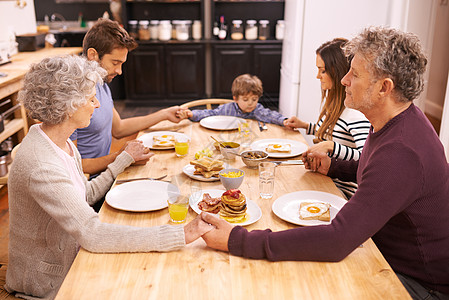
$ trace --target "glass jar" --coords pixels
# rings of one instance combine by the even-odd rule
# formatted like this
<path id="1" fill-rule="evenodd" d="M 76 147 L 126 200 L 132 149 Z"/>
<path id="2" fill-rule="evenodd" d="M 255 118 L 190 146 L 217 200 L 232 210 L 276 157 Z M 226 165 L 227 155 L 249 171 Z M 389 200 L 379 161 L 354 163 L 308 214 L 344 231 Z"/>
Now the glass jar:
<path id="1" fill-rule="evenodd" d="M 157 20 L 151 20 L 150 23 L 150 38 L 153 40 L 157 40 L 158 38 L 158 33 L 159 21 Z"/>
<path id="2" fill-rule="evenodd" d="M 283 20 L 278 20 L 276 26 L 276 31 L 275 35 L 277 40 L 282 40 L 284 39 L 285 25 L 285 21 Z"/>
<path id="3" fill-rule="evenodd" d="M 138 39 L 138 21 L 136 20 L 129 20 L 128 25 L 129 25 L 129 29 L 128 32 L 131 37 L 135 39 Z"/>
<path id="4" fill-rule="evenodd" d="M 173 20 L 171 21 L 172 29 L 171 38 L 173 39 L 177 39 L 177 35 L 176 37 L 177 33 L 176 29 L 178 22 L 179 24 L 179 20 Z"/>
<path id="5" fill-rule="evenodd" d="M 192 28 L 192 36 L 194 40 L 200 40 L 202 37 L 202 25 L 200 20 L 194 20 Z"/>
<path id="6" fill-rule="evenodd" d="M 158 36 L 159 40 L 163 41 L 167 41 L 171 39 L 172 35 L 172 26 L 169 20 L 161 20 L 159 23 L 159 27 Z"/>
<path id="7" fill-rule="evenodd" d="M 189 39 L 190 37 L 190 33 L 191 21 L 178 21 L 176 25 L 176 36 L 177 40 L 184 41 Z"/>
<path id="8" fill-rule="evenodd" d="M 234 40 L 242 40 L 243 38 L 243 33 L 242 20 L 233 20 L 232 23 L 233 25 L 231 29 L 231 39 Z"/>
<path id="9" fill-rule="evenodd" d="M 148 20 L 140 20 L 139 23 L 139 29 L 138 33 L 140 41 L 141 40 L 148 40 L 150 39 L 149 22 Z"/>
<path id="10" fill-rule="evenodd" d="M 246 23 L 245 36 L 247 40 L 256 40 L 258 35 L 257 21 L 255 20 L 247 20 Z"/>
<path id="11" fill-rule="evenodd" d="M 269 21 L 267 20 L 260 20 L 259 23 L 259 40 L 265 40 L 269 39 L 270 35 Z"/>

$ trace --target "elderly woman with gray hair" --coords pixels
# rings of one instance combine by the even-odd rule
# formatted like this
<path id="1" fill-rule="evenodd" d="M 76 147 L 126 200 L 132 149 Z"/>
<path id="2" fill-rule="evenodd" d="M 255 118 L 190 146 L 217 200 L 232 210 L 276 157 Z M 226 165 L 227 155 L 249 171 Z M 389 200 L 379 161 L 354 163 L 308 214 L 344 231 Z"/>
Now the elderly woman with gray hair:
<path id="1" fill-rule="evenodd" d="M 95 85 L 102 82 L 102 78 L 107 73 L 96 63 L 77 56 L 66 56 L 45 59 L 32 67 L 25 77 L 24 87 L 19 94 L 19 99 L 32 117 L 42 122 L 32 126 L 20 146 L 11 169 L 8 182 L 10 223 L 9 260 L 5 289 L 16 296 L 30 299 L 34 297 L 48 299 L 54 298 L 80 247 L 93 252 L 132 252 L 167 251 L 179 249 L 191 242 L 211 228 L 198 218 L 184 226 L 163 226 L 143 228 L 102 223 L 91 206 L 107 192 L 116 176 L 135 161 L 148 159 L 152 154 L 147 154 L 142 143 L 137 141 L 128 144 L 124 150 L 108 167 L 100 176 L 88 182 L 83 174 L 79 152 L 69 138 L 75 129 L 88 126 L 95 108 L 99 107 L 99 103 L 95 96 Z"/>

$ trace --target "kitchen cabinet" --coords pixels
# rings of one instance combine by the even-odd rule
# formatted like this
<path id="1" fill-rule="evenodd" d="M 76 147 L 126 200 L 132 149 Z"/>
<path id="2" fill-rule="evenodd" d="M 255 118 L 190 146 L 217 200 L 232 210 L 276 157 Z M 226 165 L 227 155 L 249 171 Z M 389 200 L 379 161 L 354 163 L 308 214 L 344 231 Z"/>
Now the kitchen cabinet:
<path id="1" fill-rule="evenodd" d="M 264 89 L 264 94 L 276 102 L 279 96 L 279 84 L 282 47 L 281 42 L 274 42 L 269 43 L 261 42 L 247 43 L 249 42 L 228 44 L 217 43 L 212 45 L 213 59 L 213 80 L 214 84 L 213 95 L 214 98 L 232 98 L 231 90 L 232 82 L 237 76 L 245 73 L 249 73 L 257 76 L 261 79 Z"/>
<path id="2" fill-rule="evenodd" d="M 279 96 L 280 68 L 282 48 L 282 41 L 274 40 L 276 20 L 283 19 L 285 1 L 281 0 L 232 0 L 198 0 L 192 1 L 174 0 L 166 1 L 162 0 L 142 1 L 123 0 L 125 26 L 128 30 L 128 20 L 201 20 L 203 38 L 199 41 L 190 39 L 182 42 L 174 40 L 166 41 L 138 41 L 139 47 L 130 53 L 125 67 L 126 97 L 128 102 L 152 105 L 180 104 L 186 101 L 202 98 L 231 98 L 231 82 L 239 75 L 246 73 L 257 75 L 263 82 L 265 95 L 276 102 Z M 232 19 L 241 19 L 244 23 L 247 19 L 270 20 L 270 34 L 268 40 L 231 40 L 229 32 Z M 228 37 L 223 40 L 215 39 L 212 34 L 212 27 L 220 15 L 224 15 L 228 28 Z"/>
<path id="3" fill-rule="evenodd" d="M 141 104 L 149 99 L 154 105 L 175 104 L 185 102 L 186 98 L 193 99 L 205 97 L 205 86 L 204 82 L 205 78 L 204 43 L 163 43 L 153 42 L 143 43 L 142 41 L 137 49 L 130 53 L 128 61 L 125 65 L 126 72 L 125 76 L 125 80 L 127 92 L 127 98 L 132 102 Z"/>

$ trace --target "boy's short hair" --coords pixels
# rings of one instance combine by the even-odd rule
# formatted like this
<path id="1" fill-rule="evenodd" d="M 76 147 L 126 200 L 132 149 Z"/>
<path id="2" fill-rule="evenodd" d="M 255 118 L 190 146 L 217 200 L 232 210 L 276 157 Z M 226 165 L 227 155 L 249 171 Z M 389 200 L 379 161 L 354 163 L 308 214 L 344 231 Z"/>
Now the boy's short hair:
<path id="1" fill-rule="evenodd" d="M 87 51 L 90 47 L 96 50 L 100 60 L 105 54 L 109 54 L 115 49 L 122 48 L 126 48 L 130 51 L 134 50 L 138 45 L 136 41 L 130 36 L 125 29 L 120 26 L 118 22 L 107 19 L 100 18 L 90 30 L 86 34 L 83 40 L 83 54 L 87 57 Z"/>
<path id="2" fill-rule="evenodd" d="M 263 94 L 263 89 L 261 80 L 258 77 L 254 75 L 247 74 L 243 74 L 234 79 L 234 80 L 232 84 L 232 94 L 235 98 L 242 95 L 246 95 L 251 93 L 256 95 L 260 98 Z"/>

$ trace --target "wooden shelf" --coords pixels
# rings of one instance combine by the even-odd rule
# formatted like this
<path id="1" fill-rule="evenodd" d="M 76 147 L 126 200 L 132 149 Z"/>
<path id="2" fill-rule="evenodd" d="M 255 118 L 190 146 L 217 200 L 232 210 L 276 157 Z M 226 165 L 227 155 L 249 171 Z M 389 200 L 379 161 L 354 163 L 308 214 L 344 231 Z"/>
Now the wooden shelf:
<path id="1" fill-rule="evenodd" d="M 6 123 L 5 126 L 5 130 L 1 133 L 0 134 L 0 142 L 4 141 L 5 140 L 12 135 L 23 129 L 24 129 L 24 120 L 22 119 L 13 119 Z"/>

